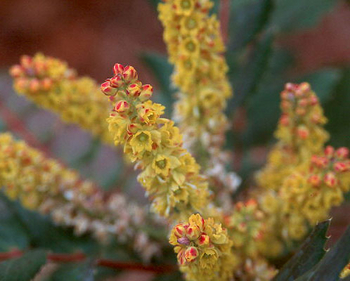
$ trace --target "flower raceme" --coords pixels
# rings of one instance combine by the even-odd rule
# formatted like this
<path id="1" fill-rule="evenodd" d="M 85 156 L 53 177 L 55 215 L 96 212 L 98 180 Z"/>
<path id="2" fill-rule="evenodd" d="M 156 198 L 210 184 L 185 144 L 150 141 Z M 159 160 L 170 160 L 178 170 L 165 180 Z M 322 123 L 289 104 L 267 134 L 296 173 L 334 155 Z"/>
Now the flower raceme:
<path id="1" fill-rule="evenodd" d="M 294 167 L 303 163 L 309 163 L 311 156 L 321 153 L 325 143 L 328 139 L 328 134 L 322 127 L 326 122 L 326 118 L 324 117 L 322 108 L 319 103 L 318 99 L 308 83 L 295 84 L 287 83 L 284 89 L 281 93 L 281 107 L 282 113 L 275 136 L 279 140 L 270 153 L 266 167 L 257 175 L 257 180 L 260 186 L 265 187 L 269 189 L 278 190 L 282 185 L 283 180 L 293 171 Z"/>
<path id="2" fill-rule="evenodd" d="M 233 94 L 227 76 L 228 68 L 223 53 L 225 49 L 220 31 L 219 22 L 215 15 L 210 15 L 210 10 L 213 6 L 213 2 L 209 0 L 166 0 L 158 5 L 159 18 L 164 27 L 164 39 L 167 45 L 169 60 L 174 66 L 174 72 L 172 78 L 174 85 L 179 89 L 178 100 L 175 105 L 174 118 L 183 134 L 185 145 L 195 154 L 200 154 L 200 164 L 204 170 L 204 174 L 208 176 L 210 187 L 214 190 L 214 194 L 223 208 L 229 209 L 231 193 L 239 186 L 240 180 L 235 173 L 226 171 L 227 153 L 222 151 L 222 146 L 225 140 L 225 132 L 228 126 L 227 118 L 224 113 L 227 101 Z"/>
<path id="3" fill-rule="evenodd" d="M 106 124 L 103 119 L 106 118 L 106 110 L 111 107 L 107 100 L 101 97 L 99 88 L 95 81 L 86 77 L 81 78 L 77 77 L 76 71 L 68 67 L 67 63 L 57 59 L 43 55 L 39 53 L 33 57 L 27 56 L 22 56 L 20 64 L 14 66 L 10 69 L 10 73 L 14 80 L 14 87 L 17 92 L 25 96 L 35 103 L 58 114 L 66 122 L 76 124 L 90 132 L 96 137 L 100 138 L 107 143 L 113 143 Z"/>
<path id="4" fill-rule="evenodd" d="M 76 171 L 68 169 L 55 160 L 47 158 L 39 151 L 29 146 L 22 141 L 16 141 L 9 133 L 1 133 L 0 138 L 0 186 L 6 195 L 12 199 L 18 199 L 25 208 L 38 211 L 44 214 L 50 214 L 54 222 L 59 225 L 73 227 L 76 235 L 91 233 L 101 242 L 107 242 L 112 236 L 122 243 L 130 243 L 137 253 L 146 261 L 160 252 L 160 242 L 153 240 L 141 229 L 150 224 L 157 226 L 156 222 L 147 217 L 145 208 L 129 202 L 128 198 L 120 194 L 114 193 L 107 196 L 91 182 L 81 180 Z"/>
<path id="5" fill-rule="evenodd" d="M 181 223 L 175 226 L 171 232 L 169 241 L 171 245 L 175 246 L 174 250 L 177 255 L 178 261 L 180 266 L 180 270 L 184 272 L 188 280 L 226 280 L 232 277 L 235 264 L 235 258 L 231 252 L 232 242 L 228 236 L 227 231 L 220 225 L 215 223 L 213 219 L 203 219 L 198 213 L 190 216 L 187 223 Z"/>
<path id="6" fill-rule="evenodd" d="M 124 67 L 118 63 L 114 65 L 114 76 L 101 85 L 101 90 L 115 106 L 107 120 L 116 145 L 123 145 L 125 154 L 134 162 L 136 162 L 136 167 L 143 170 L 138 177 L 139 182 L 143 185 L 151 199 L 153 210 L 159 214 L 176 220 L 182 218 L 187 219 L 189 215 L 206 207 L 208 203 L 208 191 L 206 179 L 199 173 L 199 166 L 194 159 L 182 146 L 182 137 L 172 121 L 161 117 L 164 111 L 164 107 L 149 100 L 153 91 L 152 86 L 140 83 L 136 70 L 131 66 Z"/>

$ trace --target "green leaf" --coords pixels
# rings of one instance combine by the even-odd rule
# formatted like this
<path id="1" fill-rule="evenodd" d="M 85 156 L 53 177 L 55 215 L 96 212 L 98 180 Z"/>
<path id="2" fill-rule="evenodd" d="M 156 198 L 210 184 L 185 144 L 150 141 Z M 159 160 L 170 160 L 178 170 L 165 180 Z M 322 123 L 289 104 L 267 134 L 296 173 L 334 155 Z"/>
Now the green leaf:
<path id="1" fill-rule="evenodd" d="M 294 32 L 300 29 L 310 28 L 318 23 L 325 14 L 331 11 L 339 1 L 335 0 L 275 0 L 275 9 L 273 15 L 272 14 L 271 26 L 275 27 L 281 32 Z"/>
<path id="2" fill-rule="evenodd" d="M 349 119 L 350 97 L 350 68 L 342 70 L 342 76 L 338 84 L 334 90 L 331 96 L 330 100 L 325 106 L 325 114 L 329 121 L 326 125 L 326 128 L 329 132 L 331 136 L 330 140 L 330 144 L 336 147 L 345 146 L 350 148 L 350 132 Z"/>
<path id="3" fill-rule="evenodd" d="M 314 266 L 321 260 L 325 253 L 324 247 L 327 240 L 326 234 L 330 224 L 330 220 L 327 220 L 318 224 L 313 231 L 308 237 L 297 251 L 295 255 L 283 266 L 273 280 L 274 281 L 290 281 L 294 280 L 309 270 Z"/>
<path id="4" fill-rule="evenodd" d="M 263 30 L 267 23 L 271 13 L 273 9 L 273 0 L 250 0 L 248 1 L 232 1 L 230 8 L 229 36 L 229 45 L 228 49 L 232 52 L 243 47 L 250 42 Z"/>
<path id="5" fill-rule="evenodd" d="M 284 50 L 274 49 L 271 55 L 268 66 L 265 70 L 261 81 L 258 86 L 253 98 L 247 101 L 247 125 L 246 129 L 241 137 L 245 146 L 264 144 L 270 141 L 277 124 L 280 114 L 280 110 L 279 106 L 280 102 L 280 94 L 287 80 L 285 73 L 288 68 L 292 63 L 292 59 L 289 53 L 285 52 Z"/>
<path id="6" fill-rule="evenodd" d="M 29 211 L 20 206 L 19 202 L 14 202 L 12 207 L 16 210 L 22 223 L 24 224 L 29 234 L 32 246 L 49 249 L 55 252 L 66 253 L 81 251 L 92 254 L 96 253 L 98 245 L 96 241 L 92 239 L 89 235 L 85 235 L 78 237 L 74 234 L 72 228 L 66 228 L 54 225 L 50 218 L 42 215 L 35 212 Z"/>
<path id="7" fill-rule="evenodd" d="M 274 35 L 272 31 L 268 31 L 258 43 L 252 53 L 248 56 L 248 60 L 244 64 L 240 66 L 242 69 L 239 73 L 235 73 L 235 77 L 233 77 L 233 84 L 235 91 L 235 95 L 229 107 L 232 112 L 232 108 L 239 106 L 250 98 L 254 95 L 259 84 L 267 67 L 271 58 L 272 51 L 272 47 Z"/>
<path id="8" fill-rule="evenodd" d="M 10 209 L 7 203 L 7 200 L 4 200 L 4 195 L 0 197 L 0 251 L 5 252 L 9 251 L 14 248 L 21 249 L 21 250 L 27 248 L 29 244 L 29 237 L 28 233 L 23 225 L 18 219 L 18 217 L 14 211 Z"/>
<path id="9" fill-rule="evenodd" d="M 305 274 L 297 279 L 297 281 L 305 281 L 303 280 L 312 281 L 324 280 L 331 281 L 335 281 L 339 280 L 339 275 L 345 266 L 349 263 L 350 257 L 350 225 L 343 235 L 331 249 L 327 252 L 319 263 L 315 267 Z"/>
<path id="10" fill-rule="evenodd" d="M 41 269 L 44 264 L 45 266 L 46 260 L 46 252 L 42 250 L 33 250 L 35 251 L 28 252 L 21 257 L 16 259 L 13 259 L 5 261 L 0 264 L 0 281 L 24 281 L 33 279 L 36 275 Z"/>
<path id="11" fill-rule="evenodd" d="M 80 280 L 89 281 L 93 281 L 94 279 L 94 273 L 95 269 L 91 262 L 87 262 L 83 263 L 76 263 L 64 264 L 62 265 L 49 276 L 45 281 L 82 281 Z"/>

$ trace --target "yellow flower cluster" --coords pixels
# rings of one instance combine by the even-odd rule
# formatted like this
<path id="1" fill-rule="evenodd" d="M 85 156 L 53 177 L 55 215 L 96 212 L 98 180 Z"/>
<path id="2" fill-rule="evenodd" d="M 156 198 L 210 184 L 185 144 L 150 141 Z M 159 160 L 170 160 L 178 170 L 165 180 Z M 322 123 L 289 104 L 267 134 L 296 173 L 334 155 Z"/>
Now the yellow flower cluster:
<path id="1" fill-rule="evenodd" d="M 91 182 L 81 180 L 76 172 L 68 169 L 55 160 L 47 158 L 39 151 L 28 146 L 22 141 L 16 141 L 9 133 L 1 133 L 0 138 L 0 186 L 8 197 L 12 199 L 18 199 L 25 208 L 38 211 L 44 214 L 50 214 L 56 224 L 73 227 L 77 236 L 88 232 L 93 234 L 99 241 L 105 242 L 112 236 L 122 243 L 130 243 L 146 261 L 160 252 L 160 241 L 153 241 L 141 229 L 147 225 L 160 225 L 148 217 L 145 209 L 133 203 L 129 203 L 127 198 L 120 194 L 112 194 L 107 196 Z"/>
<path id="2" fill-rule="evenodd" d="M 322 152 L 325 143 L 328 139 L 328 134 L 322 127 L 326 122 L 323 112 L 316 95 L 311 89 L 309 83 L 295 84 L 287 83 L 284 89 L 281 93 L 281 107 L 282 113 L 275 136 L 277 137 L 278 142 L 269 154 L 267 165 L 257 176 L 258 184 L 262 187 L 275 190 L 278 190 L 281 186 L 285 177 L 291 173 L 295 167 L 304 163 L 309 163 L 311 156 Z"/>
<path id="3" fill-rule="evenodd" d="M 288 213 L 290 217 L 300 218 L 300 222 L 305 219 L 309 224 L 314 225 L 319 221 L 326 219 L 331 208 L 339 205 L 344 201 L 343 194 L 350 191 L 350 160 L 348 159 L 349 151 L 346 147 L 335 150 L 332 146 L 327 146 L 324 151 L 324 155 L 312 156 L 311 163 L 308 168 L 301 167 L 294 172 L 288 177 L 284 181 L 280 191 L 280 196 L 284 203 L 283 207 L 285 213 Z M 297 228 L 295 225 L 288 228 L 289 232 L 296 230 L 289 234 L 291 238 L 298 239 L 303 238 L 301 226 Z"/>
<path id="4" fill-rule="evenodd" d="M 143 185 L 152 201 L 152 207 L 155 212 L 166 217 L 170 216 L 174 219 L 186 219 L 193 213 L 208 205 L 208 191 L 206 179 L 199 174 L 199 166 L 194 159 L 182 146 L 182 138 L 177 127 L 169 120 L 161 117 L 164 107 L 149 100 L 154 89 L 148 84 L 144 85 L 139 81 L 136 70 L 130 66 L 123 67 L 120 63 L 114 65 L 114 76 L 101 85 L 102 90 L 114 104 L 114 108 L 107 120 L 116 145 L 122 144 L 126 155 L 143 171 L 138 177 L 139 182 Z"/>
<path id="5" fill-rule="evenodd" d="M 106 111 L 110 106 L 107 100 L 100 96 L 99 86 L 92 79 L 85 77 L 81 78 L 77 77 L 76 72 L 68 67 L 66 63 L 54 58 L 45 56 L 39 53 L 32 57 L 26 56 L 22 56 L 20 64 L 14 66 L 10 69 L 10 73 L 14 79 L 14 87 L 17 92 L 27 97 L 35 103 L 58 114 L 65 122 L 77 124 L 97 137 L 108 143 L 112 142 L 107 126 L 104 121 L 106 117 Z"/>
<path id="6" fill-rule="evenodd" d="M 215 193 L 220 202 L 225 207 L 231 204 L 231 201 L 227 202 L 232 192 L 236 189 L 240 182 L 236 174 L 226 172 L 226 167 L 227 158 L 222 150 L 222 146 L 225 140 L 225 134 L 228 124 L 224 111 L 226 107 L 227 99 L 232 96 L 232 90 L 227 77 L 228 66 L 223 55 L 225 48 L 221 36 L 219 22 L 215 15 L 208 15 L 214 3 L 210 0 L 167 0 L 158 5 L 159 17 L 164 27 L 164 39 L 167 45 L 170 61 L 174 66 L 173 82 L 180 91 L 175 106 L 174 120 L 178 123 L 180 129 L 183 134 L 186 147 L 196 154 L 201 155 L 200 163 L 209 179 L 211 188 L 215 186 Z"/>
<path id="7" fill-rule="evenodd" d="M 233 246 L 236 253 L 240 253 L 244 257 L 256 258 L 258 254 L 257 241 L 261 240 L 264 234 L 264 225 L 262 222 L 264 217 L 264 213 L 260 210 L 257 202 L 255 199 L 251 199 L 246 202 L 240 202 L 236 203 L 233 209 L 232 214 L 225 219 L 225 224 L 227 227 L 231 238 L 233 242 Z"/>
<path id="8" fill-rule="evenodd" d="M 212 280 L 227 280 L 231 278 L 236 264 L 235 258 L 231 251 L 232 242 L 228 236 L 227 230 L 223 229 L 221 225 L 215 223 L 213 219 L 204 219 L 198 214 L 190 216 L 188 223 L 181 223 L 175 226 L 171 233 L 169 241 L 171 245 L 175 246 L 174 250 L 177 254 L 177 258 L 180 266 L 180 270 L 185 273 L 187 280 L 209 281 Z"/>
<path id="9" fill-rule="evenodd" d="M 261 209 L 265 214 L 266 234 L 259 246 L 261 252 L 267 256 L 277 257 L 285 247 L 290 248 L 295 240 L 301 240 L 318 221 L 326 219 L 332 207 L 340 205 L 343 200 L 343 194 L 350 190 L 350 163 L 348 159 L 348 150 L 344 148 L 335 149 L 329 146 L 324 149 L 324 145 L 328 138 L 328 133 L 321 127 L 326 121 L 321 107 L 315 94 L 306 82 L 299 85 L 287 84 L 281 95 L 281 103 L 282 115 L 275 135 L 279 140 L 270 154 L 267 166 L 257 175 L 258 184 L 263 188 L 257 195 Z"/>

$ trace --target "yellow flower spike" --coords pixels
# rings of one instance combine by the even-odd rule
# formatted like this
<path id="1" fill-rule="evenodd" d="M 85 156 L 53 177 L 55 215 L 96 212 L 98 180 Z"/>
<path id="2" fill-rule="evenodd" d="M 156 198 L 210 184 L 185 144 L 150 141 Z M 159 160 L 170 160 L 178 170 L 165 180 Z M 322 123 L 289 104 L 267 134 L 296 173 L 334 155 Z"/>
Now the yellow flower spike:
<path id="1" fill-rule="evenodd" d="M 281 107 L 282 113 L 275 136 L 279 140 L 270 153 L 268 159 L 266 167 L 258 173 L 257 180 L 260 186 L 271 189 L 278 190 L 281 186 L 283 181 L 292 171 L 295 166 L 310 162 L 311 155 L 322 153 L 323 148 L 325 143 L 328 139 L 328 133 L 321 127 L 326 123 L 326 119 L 323 115 L 323 112 L 317 97 L 310 87 L 308 83 L 295 84 L 287 83 L 284 89 L 281 93 Z"/>
<path id="2" fill-rule="evenodd" d="M 98 85 L 91 79 L 86 77 L 78 78 L 74 70 L 69 68 L 65 62 L 39 53 L 33 57 L 23 56 L 19 65 L 15 65 L 10 69 L 10 73 L 14 80 L 14 87 L 17 92 L 25 96 L 38 105 L 55 112 L 66 122 L 76 124 L 80 126 L 105 142 L 112 145 L 113 141 L 108 131 L 107 124 L 103 121 L 106 117 L 106 110 L 110 108 L 110 103 L 101 97 Z"/>
<path id="3" fill-rule="evenodd" d="M 224 112 L 228 98 L 232 97 L 232 90 L 227 77 L 228 68 L 223 55 L 225 49 L 220 32 L 220 24 L 215 15 L 210 16 L 210 10 L 214 3 L 210 0 L 168 0 L 158 5 L 159 17 L 164 27 L 164 39 L 167 45 L 169 60 L 174 66 L 174 72 L 172 78 L 174 85 L 179 89 L 178 100 L 175 105 L 173 119 L 177 122 L 184 137 L 184 142 L 189 150 L 195 154 L 201 155 L 201 164 L 205 173 L 208 177 L 211 188 L 215 188 L 215 193 L 220 204 L 225 209 L 229 209 L 231 194 L 241 182 L 235 174 L 226 172 L 226 163 L 228 158 L 222 148 L 225 137 L 225 132 L 228 126 L 228 122 Z"/>
<path id="4" fill-rule="evenodd" d="M 145 226 L 162 227 L 146 215 L 146 209 L 133 203 L 122 195 L 114 193 L 107 196 L 90 181 L 84 181 L 80 179 L 77 172 L 66 168 L 56 160 L 45 157 L 42 153 L 21 141 L 16 141 L 9 133 L 0 133 L 0 186 L 6 195 L 13 200 L 18 199 L 25 208 L 37 211 L 43 214 L 50 214 L 55 223 L 64 226 L 73 227 L 77 236 L 90 232 L 100 241 L 106 243 L 112 235 L 121 243 L 127 241 L 144 260 L 148 261 L 153 256 L 160 253 L 160 242 L 150 238 L 142 230 Z"/>
<path id="5" fill-rule="evenodd" d="M 143 170 L 138 177 L 138 181 L 143 185 L 152 202 L 153 210 L 163 216 L 169 217 L 173 219 L 186 218 L 192 213 L 206 209 L 208 202 L 208 190 L 206 181 L 199 173 L 199 166 L 186 150 L 182 146 L 182 138 L 178 129 L 174 126 L 172 121 L 161 117 L 164 111 L 164 106 L 154 103 L 149 99 L 152 94 L 152 86 L 143 84 L 137 80 L 138 75 L 135 69 L 130 66 L 124 67 L 117 63 L 114 68 L 114 76 L 101 85 L 101 89 L 115 105 L 107 121 L 116 144 L 124 145 L 124 151 L 131 161 L 136 162 L 137 167 Z"/>
<path id="6" fill-rule="evenodd" d="M 213 219 L 204 219 L 198 213 L 190 216 L 187 223 L 181 223 L 174 227 L 170 235 L 169 242 L 175 247 L 174 250 L 176 252 L 181 271 L 184 272 L 188 280 L 228 280 L 232 277 L 235 265 L 233 254 L 231 252 L 232 242 L 228 236 L 227 231 L 221 227 L 221 225 L 215 223 Z"/>

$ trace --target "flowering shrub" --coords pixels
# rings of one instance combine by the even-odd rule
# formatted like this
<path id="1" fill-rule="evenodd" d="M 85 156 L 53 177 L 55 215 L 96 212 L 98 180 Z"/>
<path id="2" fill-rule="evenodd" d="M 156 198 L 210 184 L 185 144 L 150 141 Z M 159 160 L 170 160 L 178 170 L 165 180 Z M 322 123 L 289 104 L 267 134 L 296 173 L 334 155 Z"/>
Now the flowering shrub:
<path id="1" fill-rule="evenodd" d="M 93 259 L 93 267 L 103 266 L 113 268 L 146 270 L 158 273 L 174 272 L 175 256 L 184 280 L 297 280 L 322 280 L 345 278 L 349 273 L 350 247 L 350 229 L 328 253 L 324 252 L 331 208 L 342 205 L 350 188 L 350 161 L 348 148 L 328 146 L 330 135 L 324 127 L 327 122 L 321 102 L 309 83 L 286 83 L 280 95 L 280 116 L 275 134 L 277 141 L 268 154 L 267 162 L 248 177 L 241 173 L 243 180 L 231 169 L 230 136 L 227 131 L 232 130 L 232 121 L 225 112 L 231 103 L 232 94 L 228 63 L 224 55 L 225 48 L 219 22 L 212 10 L 214 2 L 207 0 L 166 0 L 158 5 L 159 18 L 164 27 L 164 38 L 169 54 L 169 62 L 173 65 L 172 84 L 177 90 L 173 117 L 164 117 L 165 107 L 160 103 L 153 102 L 153 87 L 140 81 L 139 74 L 133 66 L 114 65 L 112 77 L 105 80 L 100 87 L 92 78 L 81 77 L 63 61 L 40 54 L 22 57 L 21 62 L 10 69 L 16 91 L 38 105 L 54 112 L 64 121 L 79 126 L 114 149 L 121 146 L 126 164 L 134 163 L 135 170 L 140 170 L 137 178 L 151 204 L 146 206 L 133 202 L 129 195 L 114 191 L 108 193 L 91 181 L 83 180 L 78 171 L 73 170 L 23 141 L 16 140 L 10 133 L 0 133 L 0 187 L 8 200 L 3 200 L 20 215 L 28 210 L 45 215 L 54 222 L 53 229 L 74 230 L 67 239 L 76 246 L 75 239 L 87 239 L 90 247 L 84 248 L 84 253 L 71 253 L 66 256 L 57 253 L 37 252 L 26 254 L 17 260 L 21 264 L 35 256 L 39 262 L 36 270 L 28 270 L 31 279 L 47 261 L 52 262 L 85 260 L 88 256 Z M 36 239 L 23 248 L 48 248 Z M 11 271 L 11 263 L 0 264 L 0 271 Z M 23 254 L 16 250 L 4 255 L 5 259 Z"/>

